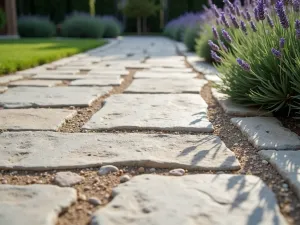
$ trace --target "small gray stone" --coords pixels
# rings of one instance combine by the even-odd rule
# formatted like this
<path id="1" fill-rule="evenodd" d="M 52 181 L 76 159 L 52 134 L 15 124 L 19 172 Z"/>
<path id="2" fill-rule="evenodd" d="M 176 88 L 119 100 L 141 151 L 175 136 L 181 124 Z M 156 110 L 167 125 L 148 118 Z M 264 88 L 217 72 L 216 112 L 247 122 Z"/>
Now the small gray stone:
<path id="1" fill-rule="evenodd" d="M 62 188 L 52 185 L 46 185 L 30 185 L 26 186 L 12 185 L 0 185 L 0 210 L 1 214 L 0 219 L 0 224 L 7 225 L 55 225 L 59 214 L 75 202 L 76 202 L 77 198 L 76 190 L 72 188 Z"/>
<path id="2" fill-rule="evenodd" d="M 185 170 L 180 168 L 178 169 L 174 169 L 170 171 L 169 170 L 169 175 L 176 176 L 183 176 L 185 174 Z"/>
<path id="3" fill-rule="evenodd" d="M 88 199 L 88 202 L 93 205 L 96 206 L 103 204 L 102 203 L 100 199 L 99 201 L 99 199 L 95 197 L 92 197 Z"/>
<path id="4" fill-rule="evenodd" d="M 113 225 L 128 224 L 129 220 L 131 225 L 146 225 L 144 224 L 159 225 L 171 224 L 173 225 L 194 224 L 217 225 L 226 225 L 231 224 L 235 221 L 242 225 L 274 225 L 274 220 L 277 225 L 286 225 L 287 223 L 281 214 L 274 194 L 257 176 L 224 175 L 200 174 L 202 175 L 188 175 L 181 177 L 177 177 L 153 175 L 141 175 L 133 178 L 124 184 L 121 184 L 112 191 L 113 200 L 104 207 L 95 212 L 90 223 L 94 225 L 106 224 Z"/>
<path id="5" fill-rule="evenodd" d="M 98 172 L 98 174 L 102 176 L 102 175 L 106 175 L 110 173 L 117 172 L 120 170 L 115 166 L 111 165 L 105 165 L 107 166 L 102 166 Z"/>
<path id="6" fill-rule="evenodd" d="M 247 136 L 248 140 L 258 149 L 269 150 L 291 150 L 300 148 L 300 137 L 283 126 L 281 122 L 275 118 L 271 117 L 249 117 L 245 118 L 232 118 L 231 122 L 240 129 L 243 134 Z"/>
<path id="7" fill-rule="evenodd" d="M 262 160 L 263 165 L 264 164 L 268 164 L 268 161 L 264 160 Z"/>
<path id="8" fill-rule="evenodd" d="M 124 183 L 130 180 L 130 176 L 128 175 L 124 175 L 120 177 L 120 182 L 123 183 Z"/>
<path id="9" fill-rule="evenodd" d="M 70 187 L 80 183 L 84 180 L 84 177 L 81 176 L 75 173 L 69 172 L 59 172 L 55 175 L 54 179 L 54 183 L 62 187 Z"/>
<path id="10" fill-rule="evenodd" d="M 150 168 L 149 172 L 150 170 L 150 173 L 155 173 L 156 171 L 156 169 L 154 168 Z"/>

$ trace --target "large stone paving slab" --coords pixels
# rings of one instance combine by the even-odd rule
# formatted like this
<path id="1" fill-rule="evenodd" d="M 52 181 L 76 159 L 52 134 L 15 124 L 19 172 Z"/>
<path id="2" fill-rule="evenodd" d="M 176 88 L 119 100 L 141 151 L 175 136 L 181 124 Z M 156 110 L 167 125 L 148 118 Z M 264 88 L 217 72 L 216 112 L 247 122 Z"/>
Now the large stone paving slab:
<path id="1" fill-rule="evenodd" d="M 135 79 L 132 83 L 124 92 L 125 93 L 152 93 L 161 94 L 166 93 L 164 94 L 171 93 L 186 93 L 199 94 L 202 88 L 207 82 L 206 80 L 198 79 L 185 79 L 187 80 L 179 79 Z"/>
<path id="2" fill-rule="evenodd" d="M 55 225 L 59 214 L 76 201 L 77 197 L 76 190 L 71 188 L 62 188 L 51 185 L 30 185 L 26 186 L 8 185 L 0 185 L 0 225 Z"/>
<path id="3" fill-rule="evenodd" d="M 4 110 L 0 110 L 0 130 L 18 131 L 33 130 L 40 130 L 57 131 L 66 120 L 71 118 L 76 115 L 76 110 L 56 109 L 6 109 Z"/>
<path id="4" fill-rule="evenodd" d="M 46 170 L 57 169 L 93 167 L 111 164 L 117 166 L 138 166 L 162 168 L 182 168 L 190 170 L 236 170 L 240 168 L 239 163 L 235 156 L 218 137 L 206 135 L 182 135 L 160 134 L 122 133 L 71 133 L 41 132 L 37 131 L 35 132 L 5 132 L 0 135 L 0 168 L 7 169 Z"/>
<path id="5" fill-rule="evenodd" d="M 80 72 L 80 71 L 75 69 L 71 70 L 61 70 L 58 69 L 54 70 L 46 70 L 43 72 L 36 73 L 39 74 L 76 74 Z"/>
<path id="6" fill-rule="evenodd" d="M 163 72 L 170 72 L 185 73 L 190 73 L 194 71 L 190 68 L 170 68 L 158 67 L 154 67 L 152 68 L 148 71 Z"/>
<path id="7" fill-rule="evenodd" d="M 56 86 L 63 83 L 62 82 L 61 80 L 21 80 L 19 81 L 12 82 L 7 86 L 12 87 L 22 86 L 41 87 L 51 87 Z"/>
<path id="8" fill-rule="evenodd" d="M 299 200 L 300 198 L 300 151 L 283 151 L 267 150 L 263 150 L 258 153 L 273 165 L 282 176 L 287 180 L 290 185 L 294 190 L 298 196 Z"/>
<path id="9" fill-rule="evenodd" d="M 69 80 L 86 79 L 87 77 L 87 75 L 80 75 L 64 74 L 39 74 L 37 75 L 32 77 L 32 79 L 45 80 Z"/>
<path id="10" fill-rule="evenodd" d="M 23 76 L 21 75 L 6 75 L 8 76 L 4 76 L 0 77 L 0 85 L 2 85 L 8 83 L 12 81 L 14 81 L 18 80 L 23 79 Z"/>
<path id="11" fill-rule="evenodd" d="M 0 94 L 5 92 L 8 88 L 5 86 L 0 86 Z"/>
<path id="12" fill-rule="evenodd" d="M 283 225 L 287 224 L 278 207 L 274 193 L 258 177 L 252 176 L 226 175 L 217 175 L 203 174 L 201 175 L 190 175 L 182 177 L 174 177 L 154 175 L 145 175 L 137 176 L 129 181 L 114 188 L 112 193 L 113 199 L 109 204 L 95 212 L 92 218 L 91 225 L 117 225 L 121 224 L 140 225 L 150 224 L 155 225 L 227 225 L 233 224 L 246 225 Z"/>
<path id="13" fill-rule="evenodd" d="M 250 117 L 246 118 L 232 118 L 231 122 L 241 130 L 243 134 L 247 136 L 248 140 L 258 149 L 265 150 L 287 150 L 300 149 L 300 137 L 296 134 L 292 132 L 288 129 L 284 127 L 280 121 L 273 117 Z"/>
<path id="14" fill-rule="evenodd" d="M 79 107 L 86 107 L 92 104 L 92 102 L 101 96 L 109 92 L 112 89 L 108 87 L 52 87 L 48 88 L 36 87 L 16 87 L 8 90 L 4 93 L 0 95 L 0 106 L 3 106 L 5 108 L 20 108 L 43 107 L 50 107 L 55 108 L 72 106 Z"/>
<path id="15" fill-rule="evenodd" d="M 156 72 L 144 71 L 139 71 L 134 74 L 134 78 L 139 79 L 149 79 L 153 78 L 158 79 L 191 79 L 196 77 L 198 75 L 195 73 L 169 73 L 171 72 L 165 73 Z"/>
<path id="16" fill-rule="evenodd" d="M 108 69 L 107 69 L 97 69 L 93 70 L 92 69 L 89 73 L 88 71 L 88 75 L 128 75 L 129 73 L 129 71 L 125 70 Z"/>
<path id="17" fill-rule="evenodd" d="M 103 79 L 99 78 L 94 79 L 91 78 L 87 79 L 83 79 L 72 81 L 70 84 L 70 86 L 119 86 L 121 84 L 122 80 L 120 79 Z"/>
<path id="18" fill-rule="evenodd" d="M 206 114 L 207 110 L 207 105 L 200 95 L 182 94 L 169 94 L 163 95 L 147 94 L 143 95 L 135 94 L 120 94 L 118 95 L 114 95 L 106 99 L 104 106 L 84 125 L 83 129 L 94 130 L 121 129 L 152 129 L 157 130 L 180 131 L 207 132 L 213 132 L 213 126 L 209 121 Z"/>
<path id="19" fill-rule="evenodd" d="M 262 110 L 258 108 L 248 107 L 232 102 L 232 101 L 228 95 L 218 92 L 217 90 L 213 88 L 212 90 L 212 94 L 213 96 L 218 102 L 221 106 L 225 112 L 227 114 L 233 116 L 272 116 L 272 113 L 268 112 L 269 111 Z"/>

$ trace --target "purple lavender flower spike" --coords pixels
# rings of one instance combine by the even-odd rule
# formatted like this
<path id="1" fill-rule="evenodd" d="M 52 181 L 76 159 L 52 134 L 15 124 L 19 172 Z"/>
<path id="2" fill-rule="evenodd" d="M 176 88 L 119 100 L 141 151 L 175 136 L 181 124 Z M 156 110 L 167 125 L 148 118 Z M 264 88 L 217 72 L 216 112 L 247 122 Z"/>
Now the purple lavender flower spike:
<path id="1" fill-rule="evenodd" d="M 235 7 L 236 15 L 240 17 L 241 15 L 240 9 L 238 5 L 235 5 Z"/>
<path id="2" fill-rule="evenodd" d="M 239 25 L 237 21 L 236 17 L 231 14 L 230 15 L 230 16 L 232 23 L 233 24 L 235 28 L 239 29 Z"/>
<path id="3" fill-rule="evenodd" d="M 208 5 L 211 7 L 213 4 L 212 0 L 208 0 Z"/>
<path id="4" fill-rule="evenodd" d="M 271 51 L 273 55 L 277 58 L 281 58 L 282 56 L 280 51 L 273 48 L 272 47 Z"/>
<path id="5" fill-rule="evenodd" d="M 300 10 L 300 0 L 292 0 L 293 9 L 295 12 L 299 12 Z"/>
<path id="6" fill-rule="evenodd" d="M 239 0 L 234 0 L 234 1 L 233 5 L 236 6 L 241 6 L 241 1 Z"/>
<path id="7" fill-rule="evenodd" d="M 247 6 L 245 7 L 250 6 L 250 0 L 245 0 L 244 6 Z"/>
<path id="8" fill-rule="evenodd" d="M 221 12 L 221 19 L 224 25 L 228 28 L 229 28 L 229 24 L 225 16 L 225 13 L 223 12 Z"/>
<path id="9" fill-rule="evenodd" d="M 235 15 L 235 9 L 232 3 L 228 0 L 224 0 L 224 4 L 228 7 L 231 13 Z"/>
<path id="10" fill-rule="evenodd" d="M 244 21 L 241 20 L 240 25 L 241 25 L 241 29 L 247 36 L 247 32 L 246 23 L 245 25 Z"/>
<path id="11" fill-rule="evenodd" d="M 296 39 L 299 40 L 300 38 L 300 29 L 297 29 L 296 32 Z"/>
<path id="12" fill-rule="evenodd" d="M 219 46 L 214 43 L 214 42 L 210 40 L 209 39 L 208 44 L 211 48 L 213 51 L 219 51 L 220 50 Z"/>
<path id="13" fill-rule="evenodd" d="M 221 40 L 220 43 L 220 44 L 223 50 L 227 53 L 228 51 L 227 47 L 225 45 Z"/>
<path id="14" fill-rule="evenodd" d="M 284 38 L 280 38 L 279 45 L 281 50 L 282 48 L 283 50 L 285 43 L 285 39 Z"/>
<path id="15" fill-rule="evenodd" d="M 259 21 L 258 10 L 256 6 L 254 9 L 254 14 L 256 21 Z"/>
<path id="16" fill-rule="evenodd" d="M 253 31 L 253 32 L 257 32 L 257 29 L 255 23 L 252 21 L 250 21 L 250 25 Z"/>
<path id="17" fill-rule="evenodd" d="M 270 27 L 273 28 L 274 26 L 274 25 L 273 21 L 269 15 L 268 13 L 267 16 L 267 21 Z"/>
<path id="18" fill-rule="evenodd" d="M 244 70 L 249 72 L 251 69 L 250 65 L 241 59 L 240 58 L 236 58 L 238 59 L 236 60 L 240 67 Z"/>
<path id="19" fill-rule="evenodd" d="M 222 61 L 221 57 L 218 56 L 217 53 L 212 50 L 211 51 L 211 57 L 217 62 L 221 62 Z"/>
<path id="20" fill-rule="evenodd" d="M 246 12 L 246 19 L 249 21 L 251 21 L 251 16 L 247 8 L 245 12 Z"/>
<path id="21" fill-rule="evenodd" d="M 297 19 L 295 22 L 295 28 L 296 30 L 300 29 L 300 21 Z"/>
<path id="22" fill-rule="evenodd" d="M 220 16 L 220 14 L 216 6 L 216 5 L 213 4 L 212 9 L 216 17 L 219 18 Z"/>
<path id="23" fill-rule="evenodd" d="M 222 29 L 222 34 L 225 40 L 230 43 L 232 42 L 232 39 L 228 32 L 224 29 Z"/>
<path id="24" fill-rule="evenodd" d="M 265 8 L 264 1 L 262 0 L 258 0 L 257 5 L 258 16 L 259 20 L 264 20 L 265 18 Z"/>
<path id="25" fill-rule="evenodd" d="M 286 15 L 284 7 L 282 0 L 278 0 L 275 5 L 275 8 L 281 24 L 283 28 L 287 29 L 289 26 L 289 22 Z"/>
<path id="26" fill-rule="evenodd" d="M 247 16 L 245 12 L 243 11 L 241 14 L 244 19 L 246 20 L 247 18 Z"/>
<path id="27" fill-rule="evenodd" d="M 212 27 L 212 29 L 213 35 L 216 40 L 219 40 L 219 34 L 216 28 L 214 27 Z"/>

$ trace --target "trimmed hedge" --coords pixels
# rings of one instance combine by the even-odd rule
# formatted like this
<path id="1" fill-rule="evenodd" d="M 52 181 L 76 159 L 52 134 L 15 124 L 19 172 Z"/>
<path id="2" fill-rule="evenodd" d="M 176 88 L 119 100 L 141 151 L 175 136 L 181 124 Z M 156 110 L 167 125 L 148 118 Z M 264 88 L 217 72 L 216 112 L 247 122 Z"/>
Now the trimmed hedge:
<path id="1" fill-rule="evenodd" d="M 18 23 L 18 32 L 21 37 L 51 37 L 55 35 L 56 31 L 55 25 L 48 19 L 44 17 L 36 16 L 24 16 L 19 18 Z"/>

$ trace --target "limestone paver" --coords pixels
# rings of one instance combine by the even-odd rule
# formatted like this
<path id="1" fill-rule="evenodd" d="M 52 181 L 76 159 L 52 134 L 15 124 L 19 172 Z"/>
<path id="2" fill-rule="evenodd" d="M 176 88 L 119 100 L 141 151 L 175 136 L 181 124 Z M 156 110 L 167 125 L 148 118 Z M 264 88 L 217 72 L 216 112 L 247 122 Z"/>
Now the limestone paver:
<path id="1" fill-rule="evenodd" d="M 23 76 L 21 75 L 6 75 L 8 76 L 4 76 L 0 77 L 0 85 L 6 84 L 12 81 L 14 81 L 18 80 L 23 79 Z"/>
<path id="2" fill-rule="evenodd" d="M 233 152 L 229 150 L 221 140 L 217 136 L 209 135 L 191 135 L 153 134 L 131 133 L 71 133 L 41 132 L 37 131 L 35 132 L 5 132 L 0 135 L 0 168 L 7 169 L 45 170 L 54 169 L 79 168 L 88 167 L 98 167 L 104 165 L 127 166 L 137 166 L 161 168 L 181 168 L 191 170 L 236 170 L 241 167 Z"/>
<path id="3" fill-rule="evenodd" d="M 295 191 L 299 198 L 300 198 L 300 151 L 283 151 L 267 150 L 263 150 L 258 153 L 273 165 L 282 176 L 283 177 L 288 181 L 290 185 Z"/>
<path id="4" fill-rule="evenodd" d="M 204 76 L 206 80 L 214 82 L 218 84 L 221 84 L 222 82 L 221 78 L 217 75 L 213 74 L 208 74 L 210 75 L 204 75 Z"/>
<path id="5" fill-rule="evenodd" d="M 108 69 L 107 69 L 94 69 L 96 70 L 92 70 L 86 74 L 91 75 L 97 75 L 101 74 L 106 75 L 128 75 L 129 73 L 129 71 L 125 70 Z"/>
<path id="6" fill-rule="evenodd" d="M 193 56 L 188 56 L 187 59 L 186 59 L 189 64 L 198 72 L 206 74 L 218 74 L 218 72 L 216 68 L 212 65 L 208 63 L 203 60 L 199 59 L 200 58 L 196 55 L 191 55 Z"/>
<path id="7" fill-rule="evenodd" d="M 194 79 L 185 79 L 187 80 L 179 79 L 135 79 L 132 83 L 124 92 L 125 93 L 154 93 L 159 94 L 166 93 L 188 93 L 199 94 L 202 88 L 207 82 L 206 80 Z"/>
<path id="8" fill-rule="evenodd" d="M 8 88 L 5 86 L 0 86 L 0 94 L 5 92 Z"/>
<path id="9" fill-rule="evenodd" d="M 121 84 L 122 80 L 120 79 L 103 79 L 100 78 L 96 79 L 83 79 L 72 81 L 70 84 L 70 86 L 117 86 Z"/>
<path id="10" fill-rule="evenodd" d="M 71 118 L 76 115 L 76 110 L 56 109 L 6 109 L 4 110 L 0 110 L 0 130 L 18 131 L 33 130 L 40 130 L 57 131 L 66 120 Z"/>
<path id="11" fill-rule="evenodd" d="M 11 88 L 4 93 L 0 95 L 0 106 L 3 106 L 5 108 L 20 108 L 43 107 L 48 107 L 55 108 L 72 106 L 79 107 L 86 107 L 92 104 L 92 102 L 101 96 L 109 92 L 112 89 L 108 87 L 51 87 L 47 88 L 37 87 L 17 87 L 15 88 Z"/>
<path id="12" fill-rule="evenodd" d="M 243 134 L 247 136 L 248 140 L 258 149 L 265 150 L 287 150 L 300 149 L 300 137 L 296 134 L 292 132 L 288 129 L 284 127 L 280 121 L 273 117 L 250 117 L 246 118 L 232 118 L 231 122 L 241 130 Z"/>
<path id="13" fill-rule="evenodd" d="M 35 87 L 51 87 L 56 86 L 63 83 L 62 82 L 61 80 L 21 80 L 19 81 L 12 82 L 7 86 L 12 87 L 22 86 Z"/>
<path id="14" fill-rule="evenodd" d="M 150 69 L 150 71 L 161 72 L 171 72 L 186 73 L 190 73 L 194 71 L 190 68 L 170 68 L 158 67 L 154 67 Z"/>
<path id="15" fill-rule="evenodd" d="M 76 201 L 77 197 L 76 190 L 71 188 L 62 188 L 51 185 L 30 185 L 26 186 L 8 185 L 0 185 L 0 210 L 1 214 L 0 219 L 0 225 L 55 225 L 59 214 Z"/>
<path id="16" fill-rule="evenodd" d="M 262 110 L 258 108 L 248 107 L 232 102 L 232 101 L 228 96 L 228 95 L 218 92 L 217 90 L 213 88 L 212 90 L 212 94 L 213 96 L 218 102 L 221 106 L 225 112 L 226 114 L 234 116 L 272 116 L 272 113 L 268 112 L 269 111 Z"/>
<path id="17" fill-rule="evenodd" d="M 118 95 L 114 95 L 106 99 L 104 106 L 84 125 L 83 129 L 94 130 L 121 129 L 152 129 L 157 130 L 180 131 L 207 132 L 213 132 L 213 127 L 207 117 L 207 105 L 200 95 L 184 94 L 156 94 L 147 94 L 143 95 L 137 94 L 122 94 Z"/>
<path id="18" fill-rule="evenodd" d="M 80 72 L 80 71 L 76 69 L 70 70 L 60 70 L 59 68 L 55 70 L 46 70 L 43 72 L 36 73 L 39 74 L 76 74 Z"/>
<path id="19" fill-rule="evenodd" d="M 99 210 L 93 215 L 91 225 L 117 225 L 121 224 L 142 225 L 146 224 L 157 225 L 173 225 L 194 224 L 217 225 L 229 225 L 236 222 L 241 225 L 283 225 L 288 224 L 281 214 L 274 194 L 263 182 L 260 178 L 253 176 L 227 175 L 219 175 L 203 174 L 201 175 L 191 175 L 180 177 L 175 177 L 152 175 L 146 175 L 136 176 L 124 184 L 121 184 L 113 190 L 113 200 L 107 205 Z"/>
<path id="20" fill-rule="evenodd" d="M 86 79 L 87 77 L 87 75 L 80 75 L 64 74 L 39 74 L 37 75 L 32 77 L 32 79 L 45 80 L 69 80 Z"/>
<path id="21" fill-rule="evenodd" d="M 139 79 L 149 79 L 153 78 L 166 79 L 191 79 L 196 77 L 198 75 L 195 73 L 170 73 L 172 72 L 165 73 L 155 72 L 143 71 L 139 71 L 134 74 L 134 78 Z"/>

